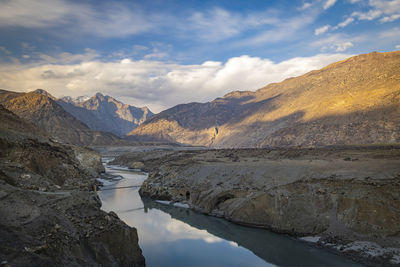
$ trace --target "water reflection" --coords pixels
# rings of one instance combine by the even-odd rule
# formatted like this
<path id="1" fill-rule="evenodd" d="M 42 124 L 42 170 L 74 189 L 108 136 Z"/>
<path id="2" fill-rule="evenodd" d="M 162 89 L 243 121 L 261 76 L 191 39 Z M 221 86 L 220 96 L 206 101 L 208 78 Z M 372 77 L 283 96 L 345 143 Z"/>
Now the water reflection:
<path id="1" fill-rule="evenodd" d="M 100 197 L 103 203 L 103 209 L 107 211 L 115 211 L 122 220 L 138 229 L 139 242 L 146 260 L 147 266 L 271 266 L 275 265 L 284 266 L 359 266 L 347 260 L 323 250 L 317 249 L 297 240 L 261 229 L 250 228 L 233 224 L 225 220 L 196 213 L 188 209 L 176 207 L 156 202 L 150 199 L 141 199 L 138 193 L 138 188 L 127 188 L 114 190 L 102 191 Z M 120 170 L 106 169 L 110 174 L 121 175 L 125 178 L 114 185 L 119 187 L 140 184 L 147 178 L 146 174 Z"/>

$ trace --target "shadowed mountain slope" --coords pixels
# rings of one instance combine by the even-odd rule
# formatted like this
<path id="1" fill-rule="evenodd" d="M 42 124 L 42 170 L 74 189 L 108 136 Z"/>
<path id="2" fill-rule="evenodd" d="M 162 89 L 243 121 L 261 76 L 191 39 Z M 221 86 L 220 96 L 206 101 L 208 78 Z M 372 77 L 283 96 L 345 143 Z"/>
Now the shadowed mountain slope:
<path id="1" fill-rule="evenodd" d="M 110 133 L 98 132 L 92 131 L 83 123 L 67 112 L 55 101 L 53 97 L 43 90 L 38 90 L 27 93 L 18 93 L 0 90 L 0 104 L 14 113 L 18 116 L 35 125 L 42 129 L 59 142 L 81 145 L 94 145 L 111 144 L 120 142 L 119 138 Z"/>
<path id="2" fill-rule="evenodd" d="M 343 144 L 400 143 L 400 51 L 384 53 L 373 53 L 356 56 L 330 65 L 326 67 L 295 78 L 289 78 L 282 82 L 271 84 L 254 92 L 246 91 L 236 91 L 207 103 L 192 103 L 176 106 L 154 116 L 128 134 L 132 139 L 143 140 L 165 140 L 196 145 L 203 145 L 215 147 L 257 147 L 280 146 L 313 146 Z"/>
<path id="3" fill-rule="evenodd" d="M 139 108 L 122 103 L 115 99 L 109 96 L 105 96 L 98 92 L 95 96 L 83 101 L 78 101 L 84 98 L 78 98 L 77 102 L 68 97 L 57 100 L 57 103 L 61 105 L 66 111 L 86 124 L 90 129 L 100 131 L 110 132 L 118 136 L 123 136 L 134 129 L 148 118 L 152 116 L 153 114 L 147 107 Z"/>

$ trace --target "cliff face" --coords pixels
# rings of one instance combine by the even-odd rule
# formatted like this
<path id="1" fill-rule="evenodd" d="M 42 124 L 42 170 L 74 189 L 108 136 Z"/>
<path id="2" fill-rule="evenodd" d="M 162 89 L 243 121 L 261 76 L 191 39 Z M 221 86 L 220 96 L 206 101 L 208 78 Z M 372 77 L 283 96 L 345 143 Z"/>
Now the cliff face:
<path id="1" fill-rule="evenodd" d="M 348 144 L 393 143 L 400 142 L 400 51 L 387 53 L 374 53 L 356 56 L 330 65 L 320 70 L 310 72 L 302 76 L 288 79 L 282 82 L 271 84 L 254 92 L 233 92 L 208 103 L 193 103 L 176 106 L 156 115 L 128 134 L 137 139 L 147 140 L 158 139 L 198 145 L 217 147 L 257 147 L 280 146 L 310 146 Z"/>
<path id="2" fill-rule="evenodd" d="M 135 128 L 153 115 L 153 114 L 147 107 L 139 108 L 125 104 L 124 104 L 109 96 L 105 96 L 98 92 L 95 96 L 83 101 L 77 101 L 75 102 L 68 98 L 62 98 L 57 101 L 65 110 L 86 124 L 90 129 L 99 131 L 110 132 L 118 136 L 123 136 Z"/>
<path id="3" fill-rule="evenodd" d="M 18 93 L 0 90 L 0 104 L 22 118 L 41 128 L 57 141 L 67 143 L 78 145 L 94 145 L 111 144 L 120 142 L 119 138 L 110 133 L 99 132 L 93 131 L 83 123 L 67 112 L 57 103 L 53 97 L 43 90 L 39 90 L 27 93 Z"/>
<path id="4" fill-rule="evenodd" d="M 236 149 L 166 152 L 143 152 L 121 155 L 111 164 L 116 164 L 135 167 L 142 164 L 144 169 L 149 171 L 149 178 L 143 183 L 140 192 L 141 196 L 186 203 L 194 210 L 211 215 L 225 218 L 236 223 L 267 228 L 277 232 L 300 236 L 318 236 L 319 245 L 335 248 L 346 254 L 355 255 L 358 260 L 372 266 L 380 265 L 389 266 L 399 264 L 400 248 L 400 227 L 397 222 L 400 218 L 400 147 L 364 147 L 343 147 L 316 149 Z M 373 241 L 379 249 L 370 251 L 357 250 L 357 247 L 363 247 Z"/>
<path id="5" fill-rule="evenodd" d="M 61 266 L 68 265 L 115 266 L 119 265 L 144 266 L 144 259 L 139 248 L 136 229 L 128 227 L 113 213 L 108 214 L 100 210 L 101 204 L 95 191 L 96 182 L 95 178 L 104 170 L 99 153 L 92 150 L 53 142 L 42 131 L 32 124 L 26 122 L 0 105 L 0 257 L 3 263 L 18 266 Z"/>

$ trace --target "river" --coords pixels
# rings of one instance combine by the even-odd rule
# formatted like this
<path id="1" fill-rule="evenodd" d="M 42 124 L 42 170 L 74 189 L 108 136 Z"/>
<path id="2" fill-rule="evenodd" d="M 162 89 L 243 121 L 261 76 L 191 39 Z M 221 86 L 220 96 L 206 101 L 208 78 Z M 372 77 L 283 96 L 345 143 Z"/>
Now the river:
<path id="1" fill-rule="evenodd" d="M 123 179 L 111 181 L 105 181 L 105 185 L 99 193 L 100 198 L 103 204 L 102 209 L 108 212 L 113 211 L 125 222 L 129 225 L 137 228 L 139 239 L 139 244 L 143 251 L 147 266 L 231 266 L 336 266 L 361 266 L 323 249 L 316 248 L 305 242 L 288 236 L 276 234 L 266 230 L 241 226 L 234 224 L 222 219 L 196 213 L 187 208 L 174 206 L 148 199 L 141 199 L 138 186 L 148 177 L 146 173 L 132 171 L 114 166 L 106 166 L 106 173 L 119 176 Z"/>

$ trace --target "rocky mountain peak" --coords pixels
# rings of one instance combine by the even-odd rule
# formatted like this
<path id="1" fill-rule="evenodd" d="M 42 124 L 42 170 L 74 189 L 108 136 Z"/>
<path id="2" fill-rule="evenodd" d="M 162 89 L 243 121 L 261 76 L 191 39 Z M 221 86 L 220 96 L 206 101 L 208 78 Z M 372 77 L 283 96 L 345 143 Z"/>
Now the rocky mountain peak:
<path id="1" fill-rule="evenodd" d="M 76 99 L 81 99 L 85 101 L 71 101 L 65 98 L 59 99 L 58 103 L 67 111 L 75 117 L 86 124 L 93 130 L 99 130 L 113 133 L 119 136 L 123 136 L 127 133 L 135 128 L 154 114 L 146 107 L 140 108 L 126 104 L 125 104 L 110 96 L 98 92 L 93 96 L 84 100 L 84 97 L 79 97 Z"/>
<path id="2" fill-rule="evenodd" d="M 43 89 L 37 89 L 31 92 L 33 93 L 40 94 L 50 98 L 50 99 L 55 100 L 57 99 L 45 90 Z"/>

